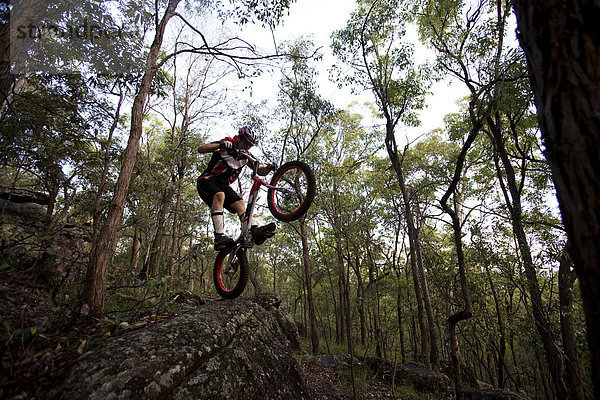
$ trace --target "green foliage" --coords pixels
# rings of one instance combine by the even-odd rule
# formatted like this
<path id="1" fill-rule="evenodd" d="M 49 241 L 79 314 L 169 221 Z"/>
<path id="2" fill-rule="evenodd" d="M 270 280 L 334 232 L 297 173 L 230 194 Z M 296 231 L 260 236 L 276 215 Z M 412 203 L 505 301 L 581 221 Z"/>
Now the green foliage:
<path id="1" fill-rule="evenodd" d="M 353 384 L 356 390 L 356 394 L 358 398 L 362 398 L 369 388 L 371 382 L 374 378 L 373 374 L 369 368 L 365 366 L 356 366 L 353 371 L 348 367 L 344 368 L 340 368 L 336 371 L 336 375 L 343 385 L 344 384 L 351 388 Z"/>
<path id="2" fill-rule="evenodd" d="M 437 398 L 435 394 L 425 394 L 417 391 L 410 385 L 400 385 L 395 388 L 395 392 L 398 397 L 404 400 L 433 400 Z"/>
<path id="3" fill-rule="evenodd" d="M 93 91 L 81 77 L 71 75 L 61 76 L 52 76 L 32 75 L 27 80 L 23 91 L 17 95 L 0 121 L 0 129 L 2 133 L 0 140 L 0 160 L 3 166 L 11 166 L 16 175 L 22 175 L 19 179 L 28 180 L 33 188 L 42 188 L 51 193 L 69 184 L 70 180 L 81 172 L 81 166 L 86 164 L 91 156 L 94 143 L 93 131 L 95 127 L 91 123 L 91 116 L 107 105 L 101 100 L 96 100 Z"/>
<path id="4" fill-rule="evenodd" d="M 406 30 L 407 11 L 400 2 L 392 0 L 391 1 L 359 2 L 358 10 L 353 12 L 345 28 L 332 34 L 332 51 L 342 62 L 351 66 L 354 72 L 348 75 L 338 69 L 338 81 L 340 85 L 346 84 L 354 88 L 360 88 L 373 91 L 380 114 L 394 126 L 399 120 L 408 125 L 414 126 L 419 124 L 415 111 L 423 107 L 424 98 L 429 82 L 429 68 L 425 65 L 415 65 L 412 46 L 405 40 Z"/>
<path id="5" fill-rule="evenodd" d="M 230 1 L 230 5 L 226 5 L 221 1 L 217 1 L 216 5 L 222 18 L 233 18 L 235 22 L 242 25 L 250 23 L 259 23 L 265 26 L 276 26 L 282 18 L 294 0 L 238 0 Z"/>

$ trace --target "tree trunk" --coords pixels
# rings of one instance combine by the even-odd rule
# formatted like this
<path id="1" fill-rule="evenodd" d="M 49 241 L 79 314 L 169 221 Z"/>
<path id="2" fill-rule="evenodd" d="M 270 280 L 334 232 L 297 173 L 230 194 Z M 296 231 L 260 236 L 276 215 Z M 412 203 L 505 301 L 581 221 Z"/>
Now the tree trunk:
<path id="1" fill-rule="evenodd" d="M 178 258 L 177 256 L 179 249 L 179 216 L 181 208 L 182 186 L 182 182 L 184 175 L 184 171 L 182 167 L 179 172 L 177 184 L 177 190 L 176 203 L 175 207 L 173 220 L 172 231 L 171 250 L 169 256 L 169 274 L 173 279 L 175 276 L 175 262 Z M 275 289 L 273 292 L 275 293 Z"/>
<path id="2" fill-rule="evenodd" d="M 563 377 L 563 361 L 558 349 L 558 345 L 545 311 L 535 266 L 523 224 L 521 197 L 516 180 L 515 173 L 505 148 L 500 126 L 490 118 L 489 122 L 494 148 L 494 158 L 496 166 L 498 179 L 505 198 L 506 204 L 510 212 L 513 230 L 522 259 L 529 290 L 534 320 L 543 345 L 548 366 L 553 382 L 556 395 L 561 399 L 566 398 L 566 387 Z M 506 186 L 503 181 L 499 163 L 501 161 L 506 177 Z"/>
<path id="3" fill-rule="evenodd" d="M 499 340 L 497 352 L 498 357 L 496 366 L 498 383 L 498 388 L 504 389 L 505 385 L 505 379 L 504 375 L 506 350 L 506 342 L 505 325 L 502 317 L 500 304 L 497 292 L 490 271 L 490 267 L 486 259 L 485 265 L 487 277 L 493 297 L 499 334 Z"/>
<path id="4" fill-rule="evenodd" d="M 156 34 L 148 54 L 145 71 L 137 94 L 133 103 L 130 133 L 128 142 L 123 159 L 123 164 L 116 185 L 113 197 L 110 204 L 108 215 L 100 231 L 97 241 L 93 243 L 82 296 L 83 307 L 81 311 L 97 317 L 102 316 L 106 292 L 108 266 L 116 245 L 121 224 L 128 190 L 141 138 L 144 106 L 150 91 L 151 84 L 157 71 L 157 61 L 167 23 L 173 15 L 180 0 L 170 0 L 164 15 L 156 29 Z"/>
<path id="5" fill-rule="evenodd" d="M 319 347 L 318 327 L 317 323 L 315 302 L 312 284 L 312 275 L 308 242 L 308 235 L 306 223 L 306 216 L 302 216 L 299 221 L 300 225 L 300 232 L 302 244 L 302 260 L 304 268 L 307 293 L 308 310 L 310 325 L 311 345 L 313 353 L 317 355 Z"/>
<path id="6" fill-rule="evenodd" d="M 149 256 L 146 261 L 146 264 L 140 274 L 141 279 L 153 278 L 158 276 L 160 274 L 159 267 L 160 248 L 162 243 L 165 221 L 170 208 L 173 195 L 173 191 L 168 187 L 164 189 L 164 190 L 157 218 L 157 227 L 149 252 Z"/>
<path id="7" fill-rule="evenodd" d="M 345 273 L 347 279 L 344 283 L 344 309 L 345 321 L 347 337 L 347 344 L 348 352 L 350 356 L 350 360 L 351 380 L 353 392 L 353 399 L 357 399 L 357 395 L 355 375 L 354 352 L 354 344 L 352 332 L 350 292 L 349 290 L 350 284 L 349 280 L 350 274 L 350 267 L 348 262 Z"/>
<path id="8" fill-rule="evenodd" d="M 576 278 L 574 271 L 571 270 L 571 260 L 567 253 L 568 245 L 560 259 L 558 284 L 559 288 L 560 320 L 562 341 L 566 360 L 565 371 L 565 381 L 567 385 L 567 391 L 570 399 L 575 400 L 584 400 L 585 396 L 577 349 L 577 345 L 574 331 L 573 314 L 573 285 Z"/>
<path id="9" fill-rule="evenodd" d="M 139 261 L 140 250 L 141 246 L 141 236 L 140 229 L 136 224 L 134 229 L 134 233 L 132 247 L 132 252 L 129 269 L 130 271 L 134 271 L 137 269 L 137 265 Z"/>
<path id="10" fill-rule="evenodd" d="M 417 306 L 417 315 L 421 336 L 421 348 L 419 353 L 415 347 L 415 352 L 420 355 L 419 359 L 429 365 L 430 363 L 430 347 L 429 336 L 425 326 L 422 293 L 419 282 L 419 276 L 417 262 L 416 247 L 419 241 L 414 239 L 414 224 L 411 224 L 413 229 L 409 226 L 408 228 L 409 242 L 409 255 Z M 398 155 L 392 131 L 387 134 L 393 139 L 385 141 L 389 157 L 396 173 L 403 197 L 405 199 L 406 189 L 404 183 L 404 173 Z M 405 220 L 409 225 L 409 218 L 412 223 L 412 213 L 410 209 L 410 205 L 404 200 Z"/>
<path id="11" fill-rule="evenodd" d="M 592 377 L 595 397 L 600 399 L 600 295 L 600 213 L 600 158 L 597 153 L 600 146 L 600 34 L 597 23 L 600 18 L 600 6 L 596 0 L 572 0 L 549 3 L 545 0 L 511 0 L 517 16 L 518 37 L 526 55 L 538 114 L 538 119 L 546 150 L 545 154 L 551 167 L 563 220 L 571 245 L 571 254 L 579 280 L 587 326 L 588 343 L 591 351 Z"/>
<path id="12" fill-rule="evenodd" d="M 439 358 L 439 354 L 433 309 L 430 298 L 422 260 L 418 231 L 415 225 L 413 213 L 410 204 L 410 198 L 405 184 L 405 180 L 402 162 L 399 158 L 393 128 L 388 125 L 386 132 L 386 145 L 389 157 L 396 174 L 403 200 L 405 216 L 409 238 L 411 266 L 413 269 L 415 277 L 415 289 L 417 293 L 417 305 L 420 310 L 419 321 L 422 334 L 423 361 L 428 365 L 438 366 Z M 423 304 L 427 317 L 428 325 L 428 330 L 425 329 L 425 324 L 423 316 Z"/>
<path id="13" fill-rule="evenodd" d="M 346 299 L 345 295 L 346 287 L 346 277 L 344 271 L 344 263 L 341 245 L 336 233 L 336 251 L 338 270 L 338 286 L 339 308 L 338 319 L 336 325 L 339 329 L 337 331 L 337 342 L 342 345 L 346 339 L 346 328 L 345 319 Z"/>
<path id="14" fill-rule="evenodd" d="M 357 296 L 358 310 L 360 321 L 361 343 L 365 347 L 367 344 L 367 333 L 366 306 L 366 297 L 367 295 L 362 277 L 360 274 L 360 270 L 358 266 L 358 260 L 356 260 L 357 266 L 358 267 L 354 268 L 357 279 Z"/>
<path id="15" fill-rule="evenodd" d="M 403 324 L 402 300 L 402 292 L 399 284 L 397 290 L 397 312 L 398 328 L 400 344 L 400 354 L 401 356 L 400 363 L 406 363 L 405 342 Z"/>
<path id="16" fill-rule="evenodd" d="M 456 395 L 456 400 L 462 400 L 464 397 L 464 390 L 462 378 L 462 360 L 459 343 L 456 333 L 456 329 L 459 322 L 471 318 L 472 314 L 472 304 L 466 278 L 466 267 L 464 254 L 462 246 L 462 232 L 460 220 L 455 197 L 454 198 L 454 209 L 449 208 L 444 200 L 442 204 L 445 210 L 451 216 L 454 235 L 455 249 L 457 256 L 457 262 L 464 304 L 464 309 L 452 314 L 448 319 L 448 326 L 450 337 L 450 349 L 453 371 Z"/>
<path id="17" fill-rule="evenodd" d="M 450 351 L 454 374 L 456 396 L 458 400 L 463 400 L 464 394 L 462 381 L 461 360 L 461 355 L 458 340 L 456 336 L 456 327 L 459 322 L 472 317 L 472 303 L 466 275 L 466 267 L 464 254 L 462 244 L 462 227 L 459 208 L 457 200 L 458 185 L 463 174 L 463 170 L 467 152 L 479 133 L 480 125 L 477 120 L 473 119 L 473 126 L 466 139 L 457 158 L 455 169 L 451 183 L 440 201 L 443 210 L 450 216 L 452 224 L 455 248 L 457 259 L 457 264 L 464 304 L 464 309 L 453 314 L 448 319 L 448 326 L 450 338 Z M 453 195 L 453 207 L 448 206 L 449 197 Z M 473 100 L 469 104 L 470 110 L 470 114 L 473 115 Z"/>
<path id="18" fill-rule="evenodd" d="M 93 226 L 92 242 L 96 243 L 100 224 L 100 218 L 102 211 L 100 204 L 110 166 L 111 157 L 110 148 L 112 143 L 112 139 L 118 125 L 122 105 L 125 98 L 125 94 L 120 86 L 120 93 L 119 98 L 111 126 L 109 129 L 108 136 L 105 146 L 103 167 L 94 202 L 92 222 Z"/>

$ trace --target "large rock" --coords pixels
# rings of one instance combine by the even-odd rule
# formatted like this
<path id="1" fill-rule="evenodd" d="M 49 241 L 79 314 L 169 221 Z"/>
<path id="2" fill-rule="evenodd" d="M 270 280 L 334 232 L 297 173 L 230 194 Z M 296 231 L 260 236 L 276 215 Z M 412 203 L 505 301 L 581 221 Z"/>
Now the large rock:
<path id="1" fill-rule="evenodd" d="M 375 357 L 359 357 L 365 365 L 369 367 L 379 378 L 391 384 L 395 370 L 395 377 L 394 381 L 396 385 L 404 384 L 408 384 L 412 386 L 418 391 L 424 393 L 432 393 L 444 397 L 452 392 L 450 379 L 445 374 L 434 372 L 422 364 L 411 362 L 404 364 L 394 364 L 384 359 Z"/>
<path id="2" fill-rule="evenodd" d="M 301 370 L 290 350 L 290 344 L 274 317 L 260 305 L 249 300 L 223 301 L 210 301 L 194 310 L 141 330 L 133 331 L 107 341 L 100 347 L 84 355 L 74 366 L 66 378 L 50 395 L 51 399 L 221 399 L 309 399 Z"/>

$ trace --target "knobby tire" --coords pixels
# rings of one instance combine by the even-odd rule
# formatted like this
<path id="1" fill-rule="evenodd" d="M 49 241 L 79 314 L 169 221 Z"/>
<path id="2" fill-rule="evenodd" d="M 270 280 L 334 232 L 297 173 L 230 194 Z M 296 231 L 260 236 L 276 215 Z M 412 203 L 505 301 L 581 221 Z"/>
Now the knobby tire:
<path id="1" fill-rule="evenodd" d="M 271 181 L 271 186 L 282 187 L 295 191 L 295 195 L 286 197 L 276 189 L 269 188 L 267 201 L 270 212 L 278 220 L 284 222 L 290 222 L 298 219 L 307 212 L 312 203 L 316 194 L 316 182 L 314 173 L 310 167 L 305 163 L 301 161 L 291 161 L 282 165 L 275 173 Z"/>
<path id="2" fill-rule="evenodd" d="M 234 259 L 237 264 L 237 270 L 235 274 L 229 277 L 225 272 L 229 258 L 229 255 L 233 249 L 227 249 L 219 252 L 215 260 L 213 274 L 214 284 L 218 294 L 222 297 L 228 299 L 234 299 L 241 295 L 245 288 L 248 278 L 249 265 L 248 264 L 247 253 L 245 249 L 239 249 Z"/>

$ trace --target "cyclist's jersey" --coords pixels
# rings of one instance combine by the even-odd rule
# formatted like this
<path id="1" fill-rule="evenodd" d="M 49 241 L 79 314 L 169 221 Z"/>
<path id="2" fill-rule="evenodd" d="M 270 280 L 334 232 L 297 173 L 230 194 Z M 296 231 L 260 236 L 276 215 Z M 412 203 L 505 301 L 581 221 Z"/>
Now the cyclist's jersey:
<path id="1" fill-rule="evenodd" d="M 217 183 L 229 185 L 237 179 L 243 167 L 248 164 L 252 165 L 253 162 L 239 153 L 247 153 L 246 150 L 237 150 L 238 135 L 232 138 L 228 137 L 221 140 L 231 141 L 234 145 L 234 149 L 228 151 L 221 149 L 218 150 L 213 153 L 207 167 L 201 175 L 199 176 L 198 181 L 206 179 L 210 179 Z M 215 145 L 220 141 L 214 141 Z"/>

